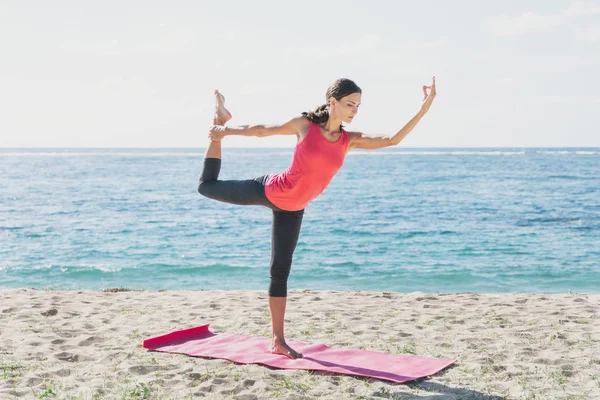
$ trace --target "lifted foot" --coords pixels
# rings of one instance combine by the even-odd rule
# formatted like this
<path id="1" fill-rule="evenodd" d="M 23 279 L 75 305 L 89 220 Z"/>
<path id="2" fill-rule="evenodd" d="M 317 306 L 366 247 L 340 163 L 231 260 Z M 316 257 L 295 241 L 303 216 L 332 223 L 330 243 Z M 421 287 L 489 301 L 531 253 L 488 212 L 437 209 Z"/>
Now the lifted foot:
<path id="1" fill-rule="evenodd" d="M 215 88 L 215 125 L 225 125 L 232 117 L 231 113 L 224 107 L 225 100 L 224 96 Z"/>

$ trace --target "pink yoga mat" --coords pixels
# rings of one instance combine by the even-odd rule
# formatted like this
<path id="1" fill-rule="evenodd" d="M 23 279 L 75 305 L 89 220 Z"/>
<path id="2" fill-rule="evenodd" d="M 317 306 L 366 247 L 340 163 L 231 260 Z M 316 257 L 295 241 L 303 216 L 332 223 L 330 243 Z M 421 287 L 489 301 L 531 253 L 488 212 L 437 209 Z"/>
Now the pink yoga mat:
<path id="1" fill-rule="evenodd" d="M 309 345 L 298 342 L 289 341 L 290 346 L 303 354 L 305 358 L 293 360 L 285 356 L 270 353 L 271 339 L 232 334 L 216 334 L 210 331 L 208 324 L 202 326 L 174 332 L 145 340 L 143 344 L 144 348 L 154 351 L 185 354 L 192 356 L 224 359 L 243 364 L 261 364 L 277 368 L 288 369 L 324 371 L 342 374 L 369 377 L 401 383 L 432 375 L 454 363 L 452 360 L 406 355 L 400 355 L 371 351 L 347 349 L 333 349 L 321 344 Z"/>

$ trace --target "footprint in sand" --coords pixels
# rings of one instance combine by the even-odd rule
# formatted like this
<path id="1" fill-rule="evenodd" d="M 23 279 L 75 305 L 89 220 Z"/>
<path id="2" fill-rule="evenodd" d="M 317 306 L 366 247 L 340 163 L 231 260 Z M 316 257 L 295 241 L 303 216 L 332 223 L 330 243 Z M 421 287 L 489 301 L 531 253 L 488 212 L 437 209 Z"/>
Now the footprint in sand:
<path id="1" fill-rule="evenodd" d="M 193 380 L 191 381 L 201 380 L 207 377 L 207 375 L 205 374 L 198 373 L 194 373 L 192 372 L 187 375 L 189 379 Z"/>
<path id="2" fill-rule="evenodd" d="M 82 341 L 77 345 L 80 346 L 89 346 L 93 344 L 100 343 L 102 343 L 104 340 L 102 338 L 93 336 L 91 336 L 86 339 Z"/>
<path id="3" fill-rule="evenodd" d="M 29 378 L 26 382 L 27 387 L 36 387 L 44 382 L 44 379 L 39 377 L 34 376 L 34 377 Z"/>
<path id="4" fill-rule="evenodd" d="M 129 368 L 129 372 L 139 375 L 146 375 L 149 373 L 162 370 L 164 368 L 163 367 L 155 365 L 136 365 L 138 366 L 133 366 Z"/>
<path id="5" fill-rule="evenodd" d="M 440 300 L 437 297 L 429 296 L 425 297 L 418 297 L 414 300 L 418 301 L 429 300 L 435 300 L 433 301 Z"/>
<path id="6" fill-rule="evenodd" d="M 56 375 L 62 377 L 66 377 L 71 375 L 71 370 L 69 369 L 60 369 L 52 373 L 54 374 L 52 375 Z"/>
<path id="7" fill-rule="evenodd" d="M 70 331 L 66 330 L 64 331 L 60 331 L 56 332 L 57 335 L 64 338 L 72 338 L 78 335 L 79 335 L 79 331 Z"/>
<path id="8" fill-rule="evenodd" d="M 242 383 L 242 384 L 245 388 L 249 388 L 255 385 L 255 380 L 249 379 L 245 379 Z"/>
<path id="9" fill-rule="evenodd" d="M 83 360 L 79 355 L 68 352 L 63 352 L 53 355 L 58 359 L 62 361 L 73 362 L 83 361 Z"/>

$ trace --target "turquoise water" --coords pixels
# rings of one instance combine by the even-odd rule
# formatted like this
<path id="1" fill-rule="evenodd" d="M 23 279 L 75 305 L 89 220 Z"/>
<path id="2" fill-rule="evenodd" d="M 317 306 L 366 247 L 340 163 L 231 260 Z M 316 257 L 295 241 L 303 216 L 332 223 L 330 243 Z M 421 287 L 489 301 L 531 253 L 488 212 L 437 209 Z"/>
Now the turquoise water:
<path id="1" fill-rule="evenodd" d="M 322 195 L 307 207 L 288 287 L 293 288 L 413 292 L 600 292 L 600 148 L 533 149 L 392 149 L 349 153 L 344 166 Z M 195 192 L 204 149 L 0 149 L 0 288 L 32 287 L 60 289 L 122 287 L 141 289 L 267 289 L 269 273 L 271 210 L 255 206 L 236 206 L 207 199 Z M 225 149 L 221 179 L 246 179 L 287 169 L 294 149 Z"/>

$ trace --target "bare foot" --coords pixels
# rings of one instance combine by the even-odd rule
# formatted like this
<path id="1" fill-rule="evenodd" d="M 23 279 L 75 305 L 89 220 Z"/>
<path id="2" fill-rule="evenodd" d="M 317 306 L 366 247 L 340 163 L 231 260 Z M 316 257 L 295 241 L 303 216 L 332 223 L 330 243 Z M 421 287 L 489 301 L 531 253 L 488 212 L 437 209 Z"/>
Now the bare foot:
<path id="1" fill-rule="evenodd" d="M 281 354 L 286 356 L 292 359 L 303 358 L 303 355 L 290 347 L 285 341 L 286 340 L 281 340 L 274 338 L 272 343 L 271 352 L 275 354 Z"/>
<path id="2" fill-rule="evenodd" d="M 216 99 L 215 108 L 215 120 L 218 125 L 225 125 L 232 117 L 231 113 L 226 109 L 224 105 L 225 99 L 223 95 L 215 88 L 215 101 Z"/>

